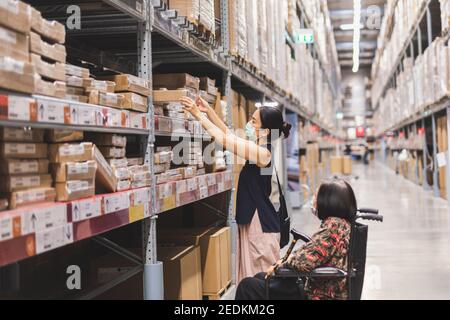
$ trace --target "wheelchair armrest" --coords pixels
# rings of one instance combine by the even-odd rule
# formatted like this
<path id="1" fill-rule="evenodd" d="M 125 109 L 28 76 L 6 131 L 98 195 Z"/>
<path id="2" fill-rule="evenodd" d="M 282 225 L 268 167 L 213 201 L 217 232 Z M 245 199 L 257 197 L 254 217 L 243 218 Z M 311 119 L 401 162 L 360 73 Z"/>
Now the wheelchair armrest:
<path id="1" fill-rule="evenodd" d="M 347 277 L 347 272 L 344 271 L 340 269 L 328 267 L 324 268 L 320 268 L 313 270 L 309 276 L 310 278 L 317 279 L 343 279 Z"/>
<path id="2" fill-rule="evenodd" d="M 307 274 L 300 273 L 292 269 L 287 268 L 283 268 L 277 269 L 275 273 L 275 277 L 284 278 L 296 278 L 303 277 L 320 280 L 324 280 L 343 279 L 347 277 L 347 272 L 340 269 L 328 267 L 326 268 L 319 268 L 312 271 L 311 273 Z"/>

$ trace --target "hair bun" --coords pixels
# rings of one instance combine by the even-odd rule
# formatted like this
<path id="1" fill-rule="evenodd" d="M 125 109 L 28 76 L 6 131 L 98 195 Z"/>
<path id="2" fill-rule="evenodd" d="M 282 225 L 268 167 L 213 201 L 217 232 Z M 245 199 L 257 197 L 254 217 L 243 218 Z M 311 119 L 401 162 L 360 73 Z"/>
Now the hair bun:
<path id="1" fill-rule="evenodd" d="M 289 137 L 291 129 L 292 129 L 292 125 L 286 122 L 284 122 L 282 128 L 283 129 L 281 129 L 285 139 L 287 139 Z"/>

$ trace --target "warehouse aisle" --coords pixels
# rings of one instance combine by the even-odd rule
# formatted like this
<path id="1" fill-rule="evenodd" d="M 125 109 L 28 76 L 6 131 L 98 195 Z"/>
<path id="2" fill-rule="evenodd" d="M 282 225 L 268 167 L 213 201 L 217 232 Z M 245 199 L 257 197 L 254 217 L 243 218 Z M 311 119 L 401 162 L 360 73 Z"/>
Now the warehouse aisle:
<path id="1" fill-rule="evenodd" d="M 360 175 L 358 181 L 353 180 L 352 184 L 357 194 L 358 204 L 362 207 L 372 207 L 380 209 L 380 213 L 384 215 L 386 221 L 382 224 L 370 223 L 367 268 L 367 274 L 363 299 L 450 299 L 449 285 L 450 271 L 450 222 L 449 216 L 450 212 L 446 201 L 436 198 L 430 193 L 394 173 L 382 164 L 377 163 L 367 167 L 356 165 L 354 169 L 356 175 Z M 318 222 L 306 209 L 294 214 L 294 226 L 301 230 L 305 230 L 310 233 L 317 229 Z"/>

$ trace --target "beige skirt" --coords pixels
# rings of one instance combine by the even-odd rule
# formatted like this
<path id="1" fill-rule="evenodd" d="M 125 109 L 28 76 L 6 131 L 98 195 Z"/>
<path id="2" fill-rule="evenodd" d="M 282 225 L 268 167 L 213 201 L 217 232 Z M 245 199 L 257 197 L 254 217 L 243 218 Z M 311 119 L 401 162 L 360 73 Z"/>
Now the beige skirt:
<path id="1" fill-rule="evenodd" d="M 269 268 L 271 266 L 280 259 L 280 248 L 279 244 L 280 238 L 280 233 L 264 233 L 262 229 L 258 213 L 256 212 L 250 224 L 238 227 L 237 268 L 237 284 L 247 277 L 252 277 L 261 272 L 266 272 Z"/>

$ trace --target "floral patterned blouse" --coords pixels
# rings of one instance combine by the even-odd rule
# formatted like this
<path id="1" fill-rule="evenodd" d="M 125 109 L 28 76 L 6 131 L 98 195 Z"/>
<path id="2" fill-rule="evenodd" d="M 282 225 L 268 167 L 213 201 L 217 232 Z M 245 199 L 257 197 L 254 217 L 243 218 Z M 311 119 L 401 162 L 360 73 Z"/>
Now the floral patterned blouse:
<path id="1" fill-rule="evenodd" d="M 330 217 L 323 222 L 319 231 L 312 237 L 312 241 L 304 246 L 290 257 L 286 264 L 287 267 L 294 269 L 302 273 L 308 273 L 317 268 L 328 267 L 333 267 L 347 271 L 347 259 L 350 237 L 351 226 L 349 222 L 343 219 L 334 217 Z M 317 281 L 309 280 L 306 284 L 306 294 L 310 300 L 348 300 L 347 280 L 339 280 Z"/>

